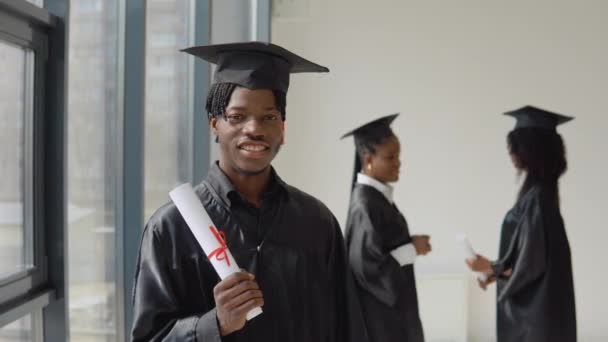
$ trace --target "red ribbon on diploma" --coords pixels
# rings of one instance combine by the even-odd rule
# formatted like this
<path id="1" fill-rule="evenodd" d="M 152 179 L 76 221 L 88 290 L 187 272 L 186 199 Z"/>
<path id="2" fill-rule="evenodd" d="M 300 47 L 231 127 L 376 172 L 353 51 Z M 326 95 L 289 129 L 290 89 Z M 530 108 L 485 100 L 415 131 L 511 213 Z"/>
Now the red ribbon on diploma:
<path id="1" fill-rule="evenodd" d="M 227 254 L 227 248 L 225 234 L 223 231 L 218 231 L 214 226 L 210 226 L 209 228 L 217 240 L 220 246 L 209 254 L 208 257 L 210 259 L 214 257 L 219 261 L 226 260 L 227 265 L 230 266 L 230 262 L 229 258 Z"/>

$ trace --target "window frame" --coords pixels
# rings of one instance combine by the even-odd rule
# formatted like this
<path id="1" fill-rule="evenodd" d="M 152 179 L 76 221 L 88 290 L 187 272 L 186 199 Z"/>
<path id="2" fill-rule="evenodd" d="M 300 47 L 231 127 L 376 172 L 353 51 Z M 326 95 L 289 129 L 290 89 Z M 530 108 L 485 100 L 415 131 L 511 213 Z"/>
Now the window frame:
<path id="1" fill-rule="evenodd" d="M 32 267 L 15 273 L 0 279 L 0 327 L 29 314 L 38 318 L 38 313 L 53 300 L 55 291 L 48 284 L 47 244 L 45 239 L 46 225 L 43 201 L 45 194 L 44 172 L 45 168 L 45 108 L 46 99 L 45 88 L 47 69 L 49 35 L 56 25 L 56 19 L 44 9 L 23 0 L 0 0 L 0 40 L 33 52 L 33 63 L 29 63 L 30 54 L 26 54 L 26 76 L 31 72 L 32 78 L 26 78 L 26 97 L 24 124 L 24 167 L 23 210 L 25 234 L 25 249 L 31 248 L 32 260 Z M 36 331 L 33 336 L 39 336 L 42 331 Z M 39 323 L 34 325 L 40 327 Z"/>
<path id="2" fill-rule="evenodd" d="M 67 115 L 67 38 L 69 34 L 69 0 L 44 0 L 44 8 L 23 0 L 0 0 L 0 39 L 36 50 L 31 119 L 26 125 L 32 133 L 24 138 L 28 145 L 31 174 L 26 176 L 32 180 L 24 194 L 31 210 L 23 215 L 31 221 L 35 267 L 0 280 L 0 327 L 31 313 L 33 320 L 34 340 L 67 341 L 69 336 L 67 206 Z M 142 153 L 144 108 L 143 65 L 141 61 L 145 54 L 145 0 L 118 0 L 120 11 L 118 89 L 119 105 L 116 148 L 118 154 L 116 218 L 116 238 L 117 336 L 118 342 L 129 340 L 133 310 L 131 299 L 139 243 L 143 226 L 143 168 Z M 200 182 L 208 170 L 210 156 L 209 133 L 204 106 L 205 97 L 193 94 L 205 94 L 209 88 L 210 66 L 201 60 L 190 58 L 194 73 L 189 101 L 193 107 L 191 147 L 192 161 L 190 177 L 193 183 Z M 201 45 L 210 43 L 211 0 L 196 0 L 194 8 L 194 44 Z M 266 4 L 270 0 L 259 0 Z"/>

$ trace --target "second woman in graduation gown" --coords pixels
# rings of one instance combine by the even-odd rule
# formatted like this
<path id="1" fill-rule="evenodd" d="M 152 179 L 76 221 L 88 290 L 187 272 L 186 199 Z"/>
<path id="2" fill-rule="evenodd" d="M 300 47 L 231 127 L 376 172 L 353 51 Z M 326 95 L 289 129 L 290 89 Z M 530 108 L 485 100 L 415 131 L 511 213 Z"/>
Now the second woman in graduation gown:
<path id="1" fill-rule="evenodd" d="M 394 114 L 371 122 L 343 136 L 354 135 L 357 152 L 352 192 L 345 234 L 349 260 L 355 277 L 367 332 L 371 342 L 424 342 L 423 328 L 420 320 L 413 263 L 417 255 L 428 253 L 431 249 L 428 236 L 411 236 L 406 220 L 392 200 L 392 188 L 386 183 L 398 181 L 400 162 L 400 146 L 398 138 L 393 134 L 390 125 L 398 114 Z"/>
<path id="2" fill-rule="evenodd" d="M 529 106 L 507 113 L 517 119 L 516 127 L 508 136 L 509 150 L 514 166 L 527 174 L 515 206 L 506 215 L 502 227 L 498 260 L 492 263 L 482 256 L 468 263 L 473 270 L 484 272 L 491 276 L 489 281 L 480 284 L 484 290 L 487 284 L 497 279 L 497 342 L 576 342 L 575 306 L 570 249 L 559 205 L 558 179 L 566 170 L 565 150 L 561 136 L 556 131 L 554 127 L 572 119 L 570 118 Z"/>

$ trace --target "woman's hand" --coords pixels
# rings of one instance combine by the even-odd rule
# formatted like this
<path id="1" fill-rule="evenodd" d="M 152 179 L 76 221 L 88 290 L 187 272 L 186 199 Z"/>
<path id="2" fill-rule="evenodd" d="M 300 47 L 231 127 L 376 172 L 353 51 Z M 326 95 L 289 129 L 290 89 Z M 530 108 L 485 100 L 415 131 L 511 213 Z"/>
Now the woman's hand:
<path id="1" fill-rule="evenodd" d="M 487 288 L 487 286 L 495 282 L 496 281 L 496 277 L 493 275 L 492 275 L 483 280 L 479 278 L 477 279 L 478 281 L 479 287 L 485 291 Z"/>
<path id="2" fill-rule="evenodd" d="M 486 257 L 479 255 L 474 259 L 467 259 L 466 262 L 470 269 L 475 272 L 481 272 L 490 275 L 494 274 L 493 273 L 491 262 Z"/>

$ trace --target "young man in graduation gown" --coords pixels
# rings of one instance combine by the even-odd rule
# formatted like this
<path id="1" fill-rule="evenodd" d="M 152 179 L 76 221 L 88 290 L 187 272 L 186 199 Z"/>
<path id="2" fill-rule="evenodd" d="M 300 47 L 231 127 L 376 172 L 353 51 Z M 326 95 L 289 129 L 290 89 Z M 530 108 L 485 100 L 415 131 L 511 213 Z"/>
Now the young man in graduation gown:
<path id="1" fill-rule="evenodd" d="M 341 231 L 332 213 L 317 199 L 285 183 L 270 165 L 283 142 L 286 98 L 290 73 L 307 72 L 328 72 L 327 68 L 311 62 L 273 44 L 250 42 L 188 48 L 184 51 L 218 66 L 207 100 L 210 126 L 219 144 L 219 161 L 212 165 L 205 180 L 194 189 L 217 228 L 224 234 L 227 246 L 243 271 L 232 275 L 221 281 L 173 203 L 161 207 L 148 222 L 143 233 L 137 267 L 134 292 L 134 318 L 131 337 L 133 341 L 196 341 L 200 342 L 243 341 L 286 342 L 349 341 L 348 326 L 352 318 L 348 301 L 348 271 Z M 247 311 L 261 306 L 264 313 L 246 322 Z"/>
<path id="2" fill-rule="evenodd" d="M 400 142 L 389 126 L 399 114 L 393 114 L 370 122 L 348 133 L 342 137 L 354 136 L 356 148 L 354 178 L 346 229 L 346 239 L 349 261 L 355 278 L 367 332 L 371 342 L 424 342 L 423 330 L 419 314 L 415 277 L 413 265 L 417 255 L 426 255 L 431 249 L 428 235 L 411 236 L 406 220 L 393 201 L 393 187 L 388 184 L 398 181 L 400 166 Z"/>
<path id="3" fill-rule="evenodd" d="M 558 182 L 567 165 L 563 140 L 555 127 L 572 119 L 568 117 L 530 106 L 526 106 L 517 110 L 505 113 L 516 118 L 516 127 L 507 136 L 510 156 L 515 167 L 526 175 L 515 206 L 507 214 L 503 222 L 500 241 L 499 258 L 493 262 L 482 256 L 467 262 L 474 271 L 485 272 L 489 277 L 487 281 L 479 283 L 484 290 L 489 283 L 497 281 L 497 342 L 573 342 L 577 341 L 575 304 L 570 247 L 560 209 Z"/>

